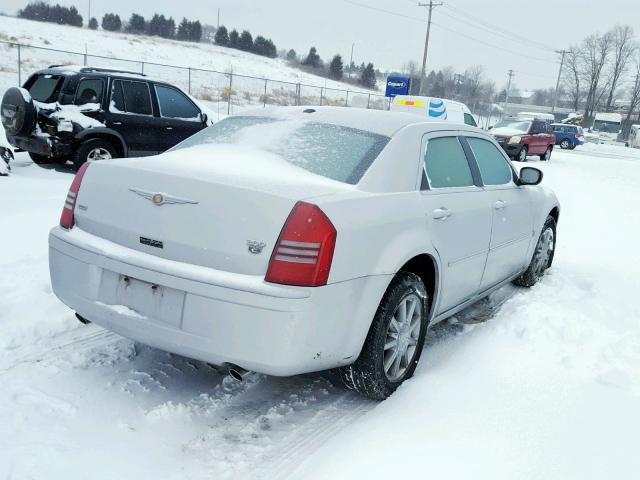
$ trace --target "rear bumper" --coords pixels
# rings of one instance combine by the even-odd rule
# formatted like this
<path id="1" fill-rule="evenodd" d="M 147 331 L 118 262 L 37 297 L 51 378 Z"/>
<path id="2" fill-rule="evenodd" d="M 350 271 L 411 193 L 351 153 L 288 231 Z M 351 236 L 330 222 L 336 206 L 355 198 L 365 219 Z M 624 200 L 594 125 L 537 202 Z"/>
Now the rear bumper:
<path id="1" fill-rule="evenodd" d="M 56 138 L 52 138 L 45 136 L 29 135 L 31 136 L 7 136 L 7 139 L 11 145 L 21 150 L 36 154 L 45 156 L 60 157 L 68 156 L 72 153 L 73 147 L 67 143 L 62 142 Z"/>
<path id="2" fill-rule="evenodd" d="M 84 232 L 77 227 L 70 231 L 56 227 L 51 231 L 49 239 L 49 256 L 51 279 L 54 292 L 64 303 L 89 320 L 124 336 L 151 346 L 218 365 L 233 363 L 248 370 L 283 376 L 328 369 L 352 363 L 358 356 L 380 300 L 391 278 L 387 275 L 366 277 L 315 288 L 291 287 L 265 283 L 262 277 L 229 273 L 163 259 L 126 248 Z"/>

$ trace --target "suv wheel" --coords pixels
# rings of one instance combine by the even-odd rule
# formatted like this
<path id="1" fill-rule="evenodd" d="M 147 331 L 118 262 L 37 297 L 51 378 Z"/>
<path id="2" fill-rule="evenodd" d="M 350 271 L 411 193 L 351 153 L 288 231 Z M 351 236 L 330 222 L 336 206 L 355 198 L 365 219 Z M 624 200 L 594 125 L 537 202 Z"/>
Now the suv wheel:
<path id="1" fill-rule="evenodd" d="M 94 139 L 90 139 L 82 143 L 77 150 L 73 158 L 74 165 L 79 168 L 83 163 L 101 160 L 106 160 L 114 158 L 117 156 L 117 151 L 111 143 L 102 139 L 96 138 Z"/>
<path id="2" fill-rule="evenodd" d="M 571 141 L 570 143 L 568 139 L 563 139 L 560 143 L 561 150 L 562 149 L 570 149 L 571 147 Z"/>
<path id="3" fill-rule="evenodd" d="M 543 275 L 546 270 L 551 266 L 554 256 L 556 240 L 556 223 L 553 217 L 549 216 L 546 220 L 541 233 L 530 264 L 527 270 L 519 277 L 514 280 L 514 283 L 519 286 L 530 287 L 536 284 Z"/>
<path id="4" fill-rule="evenodd" d="M 517 155 L 516 159 L 521 162 L 526 162 L 527 155 L 528 153 L 528 149 L 526 145 L 524 145 L 520 150 Z"/>
<path id="5" fill-rule="evenodd" d="M 28 96 L 23 95 L 22 90 L 16 87 L 12 87 L 7 90 L 3 96 L 0 108 L 0 118 L 3 126 L 7 134 L 13 136 L 27 135 L 31 133 L 36 123 L 37 112 L 32 99 Z"/>
<path id="6" fill-rule="evenodd" d="M 395 277 L 388 288 L 377 310 L 360 355 L 354 364 L 344 367 L 339 371 L 346 386 L 371 399 L 380 400 L 386 399 L 397 389 L 400 384 L 413 375 L 423 348 L 428 322 L 428 295 L 423 282 L 417 275 L 401 271 Z"/>
<path id="7" fill-rule="evenodd" d="M 54 158 L 44 155 L 37 154 L 30 152 L 29 151 L 29 156 L 34 163 L 38 165 L 42 165 L 46 164 L 57 163 L 61 162 L 63 160 Z"/>
<path id="8" fill-rule="evenodd" d="M 549 146 L 543 155 L 540 155 L 540 160 L 542 161 L 546 161 L 550 160 L 553 148 L 552 146 Z"/>

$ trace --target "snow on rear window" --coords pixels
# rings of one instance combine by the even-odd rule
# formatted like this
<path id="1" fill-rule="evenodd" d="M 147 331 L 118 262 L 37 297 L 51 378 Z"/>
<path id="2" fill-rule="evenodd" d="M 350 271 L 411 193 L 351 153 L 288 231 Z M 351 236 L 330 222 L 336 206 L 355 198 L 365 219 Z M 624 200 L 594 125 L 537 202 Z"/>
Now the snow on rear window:
<path id="1" fill-rule="evenodd" d="M 330 124 L 288 119 L 284 120 L 264 117 L 244 117 L 240 116 L 225 119 L 191 137 L 173 148 L 176 150 L 204 144 L 228 144 L 254 148 L 275 154 L 291 164 L 327 178 L 350 184 L 356 184 L 389 141 L 388 137 L 357 129 Z"/>

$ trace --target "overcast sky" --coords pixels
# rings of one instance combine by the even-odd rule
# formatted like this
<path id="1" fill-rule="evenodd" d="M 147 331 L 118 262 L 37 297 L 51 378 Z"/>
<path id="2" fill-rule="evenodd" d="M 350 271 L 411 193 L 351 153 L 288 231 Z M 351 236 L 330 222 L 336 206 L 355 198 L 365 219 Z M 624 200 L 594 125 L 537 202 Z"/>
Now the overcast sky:
<path id="1" fill-rule="evenodd" d="M 319 1 L 297 0 L 137 0 L 91 0 L 92 15 L 100 19 L 104 13 L 113 12 L 127 18 L 134 11 L 148 16 L 156 11 L 178 19 L 184 17 L 215 25 L 220 7 L 220 23 L 230 28 L 249 29 L 254 36 L 260 34 L 273 39 L 278 48 L 293 48 L 300 53 L 307 53 L 310 46 L 316 46 L 323 60 L 339 52 L 347 62 L 355 42 L 354 62 L 370 61 L 383 68 L 398 69 L 411 60 L 421 65 L 426 27 L 426 9 L 417 6 L 417 0 L 326 0 Z M 577 42 L 590 33 L 606 30 L 617 23 L 629 23 L 640 35 L 640 0 L 445 0 L 445 5 L 434 9 L 428 64 L 428 70 L 450 65 L 460 72 L 470 65 L 484 65 L 487 77 L 495 80 L 499 88 L 505 84 L 508 68 L 516 71 L 515 84 L 522 89 L 553 86 L 558 72 L 557 56 L 552 52 Z M 2 10 L 12 13 L 26 4 L 26 0 L 2 0 Z M 89 0 L 58 0 L 63 5 L 75 5 L 86 18 Z M 396 15 L 378 10 L 394 11 Z"/>

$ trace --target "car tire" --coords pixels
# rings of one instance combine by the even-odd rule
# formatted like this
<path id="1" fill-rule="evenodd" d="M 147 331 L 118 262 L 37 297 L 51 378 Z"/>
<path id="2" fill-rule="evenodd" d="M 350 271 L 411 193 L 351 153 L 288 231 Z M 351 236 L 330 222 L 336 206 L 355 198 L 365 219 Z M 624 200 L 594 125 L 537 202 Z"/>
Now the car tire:
<path id="1" fill-rule="evenodd" d="M 340 369 L 340 375 L 347 388 L 355 390 L 364 396 L 376 400 L 383 400 L 389 397 L 402 383 L 413 375 L 423 349 L 428 323 L 428 295 L 424 284 L 419 276 L 406 272 L 399 272 L 394 278 L 385 293 L 378 308 L 358 359 L 353 364 Z M 412 312 L 408 319 L 408 311 Z M 390 345 L 395 339 L 395 345 Z"/>
<path id="2" fill-rule="evenodd" d="M 578 145 L 572 144 L 569 149 L 572 150 L 574 150 L 577 146 Z"/>
<path id="3" fill-rule="evenodd" d="M 42 165 L 62 162 L 63 160 L 61 159 L 49 157 L 45 155 L 36 154 L 31 152 L 27 152 L 29 156 L 33 162 L 34 163 L 38 165 Z"/>
<path id="4" fill-rule="evenodd" d="M 515 279 L 513 283 L 519 286 L 527 287 L 531 287 L 537 283 L 544 274 L 547 269 L 551 267 L 554 257 L 556 242 L 556 221 L 552 216 L 548 216 L 543 227 L 537 243 L 534 252 L 531 262 L 526 271 L 520 276 Z"/>
<path id="5" fill-rule="evenodd" d="M 16 87 L 12 87 L 7 90 L 4 95 L 0 107 L 0 117 L 2 125 L 8 135 L 12 136 L 29 135 L 35 126 L 37 115 L 37 111 L 32 100 L 26 91 Z"/>
<path id="6" fill-rule="evenodd" d="M 553 146 L 549 146 L 546 150 L 544 154 L 539 157 L 541 161 L 549 161 L 553 150 Z"/>
<path id="7" fill-rule="evenodd" d="M 572 144 L 570 143 L 568 139 L 563 139 L 560 143 L 559 145 L 561 149 L 571 149 Z"/>
<path id="8" fill-rule="evenodd" d="M 522 162 L 526 162 L 527 155 L 528 153 L 528 149 L 526 145 L 524 145 L 515 157 L 515 160 Z"/>
<path id="9" fill-rule="evenodd" d="M 97 138 L 87 140 L 80 145 L 73 156 L 73 162 L 76 168 L 78 168 L 83 164 L 87 162 L 116 158 L 117 154 L 116 148 L 109 141 Z"/>

